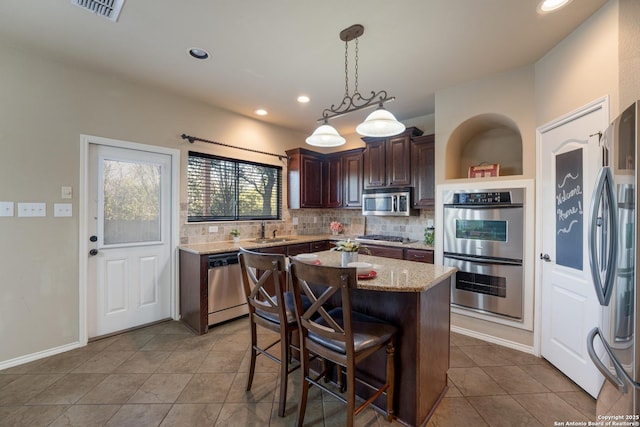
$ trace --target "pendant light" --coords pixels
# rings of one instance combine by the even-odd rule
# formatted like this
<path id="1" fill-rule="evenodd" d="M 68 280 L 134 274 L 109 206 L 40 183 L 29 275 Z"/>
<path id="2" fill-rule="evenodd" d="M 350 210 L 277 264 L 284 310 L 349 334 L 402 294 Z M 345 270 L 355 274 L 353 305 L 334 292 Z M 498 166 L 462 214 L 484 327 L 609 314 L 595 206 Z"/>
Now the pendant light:
<path id="1" fill-rule="evenodd" d="M 340 39 L 345 42 L 345 94 L 337 108 L 334 103 L 330 108 L 324 109 L 322 118 L 318 119 L 318 123 L 322 123 L 306 141 L 309 145 L 328 147 L 343 145 L 347 141 L 338 134 L 337 130 L 328 124 L 329 119 L 337 117 L 356 111 L 378 105 L 377 109 L 368 116 L 365 121 L 356 127 L 356 132 L 363 136 L 386 137 L 396 135 L 404 131 L 405 127 L 402 123 L 398 122 L 394 116 L 382 106 L 386 102 L 393 101 L 396 97 L 390 97 L 384 89 L 378 92 L 371 91 L 371 97 L 363 97 L 358 90 L 358 39 L 364 32 L 364 27 L 358 23 L 340 31 Z M 355 40 L 355 82 L 353 94 L 349 95 L 348 68 L 348 45 L 351 40 Z"/>
<path id="2" fill-rule="evenodd" d="M 383 108 L 381 103 L 377 109 L 368 115 L 364 122 L 363 122 L 356 127 L 356 132 L 362 136 L 377 137 L 386 137 L 396 135 L 402 132 L 406 129 L 405 125 L 395 119 L 392 113 Z"/>
<path id="3" fill-rule="evenodd" d="M 313 146 L 324 147 L 333 147 L 343 145 L 346 141 L 345 137 L 340 136 L 336 129 L 329 125 L 325 120 L 325 123 L 317 128 L 312 135 L 306 138 L 306 143 Z"/>

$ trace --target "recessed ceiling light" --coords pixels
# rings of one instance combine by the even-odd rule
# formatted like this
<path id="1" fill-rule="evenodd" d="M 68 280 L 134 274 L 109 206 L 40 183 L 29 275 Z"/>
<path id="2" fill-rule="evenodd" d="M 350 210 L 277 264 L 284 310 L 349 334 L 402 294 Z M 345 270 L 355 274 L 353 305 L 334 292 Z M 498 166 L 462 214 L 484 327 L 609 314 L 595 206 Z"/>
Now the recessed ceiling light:
<path id="1" fill-rule="evenodd" d="M 208 58 L 209 57 L 209 53 L 205 50 L 200 48 L 192 48 L 189 50 L 189 54 L 193 57 L 197 59 L 203 60 Z"/>
<path id="2" fill-rule="evenodd" d="M 264 116 L 268 114 L 268 112 L 264 109 L 259 109 L 255 110 L 255 113 L 260 116 Z"/>
<path id="3" fill-rule="evenodd" d="M 308 96 L 304 95 L 300 95 L 297 99 L 298 102 L 301 103 L 307 103 L 311 100 L 310 99 Z"/>
<path id="4" fill-rule="evenodd" d="M 539 13 L 546 13 L 554 11 L 559 9 L 567 5 L 572 0 L 542 0 L 538 5 L 537 9 Z"/>

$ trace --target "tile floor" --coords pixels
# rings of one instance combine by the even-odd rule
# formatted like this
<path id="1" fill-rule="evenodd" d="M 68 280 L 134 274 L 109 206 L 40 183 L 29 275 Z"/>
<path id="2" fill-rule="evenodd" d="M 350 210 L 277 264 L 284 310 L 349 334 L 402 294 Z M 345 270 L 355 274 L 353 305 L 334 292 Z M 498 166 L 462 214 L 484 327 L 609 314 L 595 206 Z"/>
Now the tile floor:
<path id="1" fill-rule="evenodd" d="M 291 375 L 286 418 L 277 417 L 277 365 L 264 357 L 259 357 L 252 391 L 245 392 L 248 361 L 249 336 L 246 317 L 212 328 L 207 335 L 195 336 L 179 322 L 168 322 L 93 342 L 83 348 L 0 371 L 0 426 L 293 426 L 296 414 L 295 392 L 299 387 L 298 370 Z M 595 417 L 595 401 L 544 360 L 519 352 L 452 333 L 451 348 L 450 389 L 427 426 L 553 426 L 555 421 L 593 421 Z M 339 426 L 344 424 L 344 406 L 332 397 L 312 388 L 305 426 Z M 359 426 L 401 426 L 398 422 L 388 423 L 375 411 L 367 410 L 355 418 Z M 260 339 L 272 339 L 263 334 Z"/>

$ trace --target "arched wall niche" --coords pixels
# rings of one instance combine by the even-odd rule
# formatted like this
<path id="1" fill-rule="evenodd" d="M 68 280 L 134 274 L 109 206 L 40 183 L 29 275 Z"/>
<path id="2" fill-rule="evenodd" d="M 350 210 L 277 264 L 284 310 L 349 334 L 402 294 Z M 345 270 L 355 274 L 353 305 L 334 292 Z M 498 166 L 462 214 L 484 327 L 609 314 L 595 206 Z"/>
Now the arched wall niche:
<path id="1" fill-rule="evenodd" d="M 496 163 L 500 164 L 500 176 L 513 175 L 522 175 L 523 171 L 522 146 L 522 137 L 517 125 L 512 119 L 500 114 L 482 114 L 471 118 L 463 122 L 452 132 L 446 147 L 445 179 L 459 179 L 468 177 L 468 170 L 470 166 Z"/>

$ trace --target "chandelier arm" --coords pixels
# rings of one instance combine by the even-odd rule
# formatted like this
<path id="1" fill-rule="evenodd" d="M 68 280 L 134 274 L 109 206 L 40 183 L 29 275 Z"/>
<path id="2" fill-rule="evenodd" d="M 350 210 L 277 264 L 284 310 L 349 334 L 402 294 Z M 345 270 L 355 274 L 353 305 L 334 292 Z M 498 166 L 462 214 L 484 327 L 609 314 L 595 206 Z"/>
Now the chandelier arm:
<path id="1" fill-rule="evenodd" d="M 330 108 L 323 110 L 323 117 L 317 120 L 318 123 L 322 122 L 326 120 L 342 116 L 352 112 L 376 106 L 381 106 L 386 102 L 390 102 L 396 99 L 394 96 L 389 96 L 385 90 L 377 92 L 372 91 L 370 97 L 366 98 L 357 92 L 350 96 L 345 96 L 337 107 L 333 103 Z"/>

